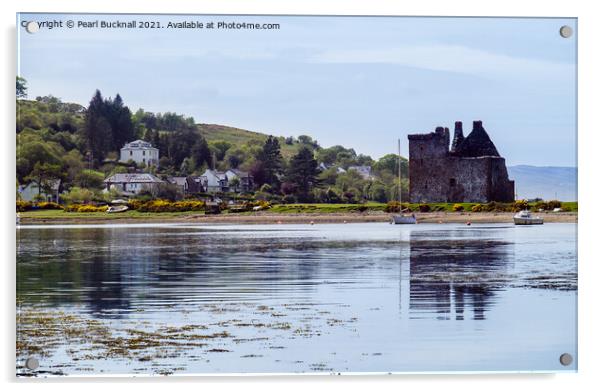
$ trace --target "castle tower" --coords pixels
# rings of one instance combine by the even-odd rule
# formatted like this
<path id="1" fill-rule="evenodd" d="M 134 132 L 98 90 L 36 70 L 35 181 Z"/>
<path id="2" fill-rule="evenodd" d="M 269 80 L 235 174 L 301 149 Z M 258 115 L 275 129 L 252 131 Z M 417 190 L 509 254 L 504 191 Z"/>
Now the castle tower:
<path id="1" fill-rule="evenodd" d="M 463 130 L 461 121 L 456 121 L 455 124 L 454 132 L 454 136 L 451 148 L 451 153 L 456 153 L 458 150 L 459 146 L 464 140 Z"/>

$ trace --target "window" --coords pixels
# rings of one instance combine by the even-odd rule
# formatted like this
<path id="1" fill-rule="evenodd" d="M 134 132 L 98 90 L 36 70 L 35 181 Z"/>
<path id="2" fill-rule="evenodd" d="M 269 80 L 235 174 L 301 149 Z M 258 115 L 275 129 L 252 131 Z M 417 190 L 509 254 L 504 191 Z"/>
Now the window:
<path id="1" fill-rule="evenodd" d="M 450 178 L 449 183 L 450 187 L 452 187 L 456 186 L 456 179 L 454 178 Z"/>
<path id="2" fill-rule="evenodd" d="M 130 156 L 134 155 L 133 154 L 133 152 L 131 149 L 129 152 Z"/>
<path id="3" fill-rule="evenodd" d="M 143 156 L 145 156 L 145 152 L 147 151 L 144 150 L 142 151 L 143 153 L 142 152 Z"/>

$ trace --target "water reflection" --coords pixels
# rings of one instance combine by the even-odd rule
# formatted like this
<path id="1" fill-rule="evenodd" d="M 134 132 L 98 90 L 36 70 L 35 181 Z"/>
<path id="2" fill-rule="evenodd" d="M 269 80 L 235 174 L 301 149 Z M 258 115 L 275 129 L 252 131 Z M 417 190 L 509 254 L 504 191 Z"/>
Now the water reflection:
<path id="1" fill-rule="evenodd" d="M 459 229 L 452 231 L 414 231 L 410 233 L 410 309 L 414 317 L 419 318 L 422 313 L 435 313 L 438 320 L 452 319 L 463 320 L 469 306 L 472 313 L 472 320 L 484 320 L 486 312 L 495 300 L 494 295 L 496 291 L 502 288 L 502 284 L 496 276 L 504 275 L 513 253 L 512 245 L 508 242 L 483 238 L 481 230 Z"/>

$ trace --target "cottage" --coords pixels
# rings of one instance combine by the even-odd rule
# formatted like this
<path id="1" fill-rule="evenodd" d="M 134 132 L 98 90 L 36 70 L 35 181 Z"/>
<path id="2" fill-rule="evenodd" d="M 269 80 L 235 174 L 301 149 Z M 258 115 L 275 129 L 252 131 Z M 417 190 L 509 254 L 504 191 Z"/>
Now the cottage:
<path id="1" fill-rule="evenodd" d="M 203 178 L 200 176 L 188 176 L 186 177 L 171 177 L 167 178 L 167 182 L 177 185 L 184 195 L 201 193 L 206 191 L 203 185 Z"/>
<path id="2" fill-rule="evenodd" d="M 230 191 L 237 192 L 250 192 L 253 188 L 253 179 L 251 175 L 247 172 L 236 169 L 229 169 L 226 173 L 229 183 L 230 187 Z M 234 178 L 238 179 L 238 184 L 235 186 L 232 185 Z"/>
<path id="3" fill-rule="evenodd" d="M 151 145 L 151 143 L 141 140 L 137 140 L 126 144 L 121 149 L 120 158 L 120 162 L 127 162 L 131 160 L 139 164 L 151 165 L 158 166 L 159 160 L 159 150 Z"/>
<path id="4" fill-rule="evenodd" d="M 252 190 L 253 184 L 252 176 L 248 173 L 237 169 L 230 169 L 225 172 L 219 172 L 221 171 L 207 169 L 201 176 L 204 190 L 210 193 L 221 192 L 246 192 Z M 233 182 L 238 184 L 233 186 Z M 232 180 L 237 179 L 237 182 Z"/>
<path id="5" fill-rule="evenodd" d="M 21 200 L 26 201 L 38 201 L 59 202 L 60 193 L 62 189 L 62 183 L 60 179 L 50 181 L 45 187 L 44 185 L 40 187 L 38 183 L 32 182 L 25 185 L 19 186 L 18 191 Z"/>
<path id="6" fill-rule="evenodd" d="M 116 189 L 124 193 L 124 195 L 128 195 L 128 193 L 132 195 L 137 194 L 145 190 L 152 192 L 156 192 L 160 184 L 165 182 L 154 175 L 147 173 L 118 173 L 109 177 L 104 180 L 107 190 Z"/>

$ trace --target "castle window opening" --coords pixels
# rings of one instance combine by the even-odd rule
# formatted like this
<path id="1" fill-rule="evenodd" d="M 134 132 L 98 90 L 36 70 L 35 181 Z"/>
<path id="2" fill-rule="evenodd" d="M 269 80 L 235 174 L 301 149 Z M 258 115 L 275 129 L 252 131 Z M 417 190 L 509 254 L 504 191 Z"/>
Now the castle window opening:
<path id="1" fill-rule="evenodd" d="M 450 178 L 449 183 L 450 187 L 452 187 L 456 186 L 456 179 L 454 178 Z"/>

